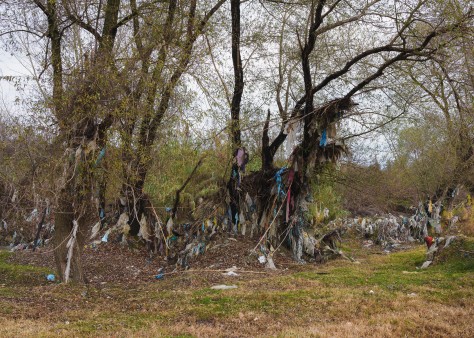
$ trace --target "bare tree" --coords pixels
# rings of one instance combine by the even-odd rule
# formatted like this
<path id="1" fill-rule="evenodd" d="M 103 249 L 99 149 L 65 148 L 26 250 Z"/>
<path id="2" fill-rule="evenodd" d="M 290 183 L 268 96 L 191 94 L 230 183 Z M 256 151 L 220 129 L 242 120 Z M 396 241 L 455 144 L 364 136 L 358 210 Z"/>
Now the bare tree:
<path id="1" fill-rule="evenodd" d="M 138 52 L 141 64 L 138 85 L 129 92 L 132 98 L 132 112 L 144 111 L 144 115 L 138 114 L 122 120 L 125 128 L 123 153 L 124 167 L 124 181 L 121 194 L 126 198 L 126 207 L 130 215 L 131 230 L 130 235 L 136 235 L 139 231 L 139 223 L 145 210 L 146 197 L 143 190 L 147 174 L 152 162 L 152 148 L 159 135 L 159 129 L 170 106 L 172 98 L 181 78 L 185 73 L 192 58 L 194 44 L 203 32 L 214 13 L 224 4 L 225 0 L 215 1 L 204 14 L 199 14 L 197 10 L 198 0 L 192 0 L 186 8 L 177 7 L 177 1 L 173 0 L 168 2 L 163 29 L 157 40 L 150 40 L 148 44 L 144 43 L 140 21 L 135 18 L 133 25 L 135 34 L 134 42 Z M 157 54 L 155 61 L 151 57 L 153 53 Z M 132 7 L 136 5 L 132 1 Z"/>
<path id="2" fill-rule="evenodd" d="M 292 200 L 286 212 L 286 220 L 294 218 L 294 224 L 302 224 L 304 199 L 311 193 L 310 185 L 315 174 L 322 169 L 326 161 L 338 159 L 345 150 L 345 145 L 338 140 L 335 131 L 335 124 L 343 115 L 348 113 L 356 104 L 352 97 L 382 76 L 393 66 L 402 62 L 409 64 L 425 61 L 433 56 L 435 52 L 444 46 L 442 37 L 462 30 L 472 18 L 472 13 L 468 10 L 455 20 L 446 23 L 441 19 L 427 24 L 423 17 L 426 6 L 426 1 L 399 4 L 395 18 L 388 13 L 386 5 L 377 0 L 360 2 L 350 6 L 342 1 L 309 1 L 307 21 L 302 32 L 298 29 L 296 36 L 298 41 L 304 93 L 296 102 L 286 123 L 295 120 L 301 120 L 304 128 L 301 142 L 294 150 L 290 162 L 288 178 L 289 192 Z M 330 69 L 320 74 L 314 73 L 321 69 L 316 62 L 322 59 L 314 58 L 313 53 L 318 43 L 325 44 L 324 36 L 336 37 L 330 33 L 341 33 L 346 26 L 363 21 L 371 22 L 374 15 L 389 20 L 393 25 L 390 34 L 374 41 L 381 41 L 367 48 L 357 48 L 347 54 L 339 69 Z M 283 127 L 271 144 L 268 138 L 268 115 L 262 140 L 265 169 L 269 168 L 277 149 L 281 146 L 287 137 L 287 131 Z M 341 94 L 328 100 L 323 91 L 328 90 L 330 84 L 344 79 L 345 84 L 338 89 Z M 267 207 L 273 200 L 268 198 L 270 191 L 262 195 L 264 200 L 261 204 L 267 212 L 274 212 Z M 294 231 L 295 237 L 293 243 L 301 243 L 301 231 Z M 319 107 L 315 107 L 314 99 L 321 94 Z M 365 69 L 363 73 L 354 74 L 354 69 Z M 296 258 L 300 260 L 300 253 L 295 252 Z M 268 181 L 268 174 L 261 183 Z M 264 220 L 265 216 L 261 214 L 260 219 Z M 352 73 L 352 78 L 347 78 Z"/>

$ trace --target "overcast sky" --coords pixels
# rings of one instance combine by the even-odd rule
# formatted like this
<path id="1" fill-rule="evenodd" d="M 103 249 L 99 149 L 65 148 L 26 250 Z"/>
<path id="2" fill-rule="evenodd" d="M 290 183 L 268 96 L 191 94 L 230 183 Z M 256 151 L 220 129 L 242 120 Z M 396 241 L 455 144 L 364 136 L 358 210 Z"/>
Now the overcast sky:
<path id="1" fill-rule="evenodd" d="M 2 114 L 10 112 L 10 113 L 14 113 L 19 111 L 19 106 L 14 104 L 17 97 L 21 96 L 21 93 L 18 92 L 12 82 L 7 80 L 5 77 L 11 77 L 9 76 L 20 77 L 27 77 L 28 73 L 24 66 L 20 63 L 16 56 L 12 56 L 9 52 L 7 52 L 2 49 L 0 53 L 0 111 Z"/>

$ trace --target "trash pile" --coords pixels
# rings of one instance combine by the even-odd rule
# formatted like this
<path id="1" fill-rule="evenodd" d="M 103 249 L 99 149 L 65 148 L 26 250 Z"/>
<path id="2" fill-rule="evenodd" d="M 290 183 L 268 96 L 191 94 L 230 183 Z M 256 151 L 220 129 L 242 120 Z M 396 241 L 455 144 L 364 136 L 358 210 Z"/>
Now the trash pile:
<path id="1" fill-rule="evenodd" d="M 28 214 L 24 216 L 20 215 L 18 219 L 13 219 L 10 224 L 4 219 L 0 219 L 0 246 L 8 247 L 12 251 L 31 249 L 35 250 L 37 247 L 45 245 L 51 240 L 54 229 L 54 222 L 49 205 L 47 202 L 46 206 L 39 211 L 36 207 Z"/>
<path id="2" fill-rule="evenodd" d="M 153 211 L 142 216 L 138 238 L 129 235 L 130 227 L 128 214 L 123 212 L 110 227 L 106 222 L 97 222 L 92 228 L 86 247 L 97 250 L 100 246 L 110 242 L 132 248 L 145 245 L 151 255 L 157 254 L 166 259 L 168 265 L 175 265 L 177 269 L 188 269 L 196 257 L 222 245 L 219 241 L 213 241 L 216 237 L 237 241 L 234 237 L 246 236 L 254 239 L 256 245 L 250 254 L 256 263 L 269 269 L 275 269 L 274 254 L 283 244 L 298 254 L 303 264 L 303 256 L 306 261 L 319 262 L 327 261 L 329 258 L 339 256 L 349 259 L 338 249 L 344 230 L 336 228 L 330 228 L 324 234 L 316 234 L 308 228 L 292 227 L 293 221 L 286 225 L 286 232 L 280 239 L 276 234 L 277 228 L 285 225 L 269 218 L 262 219 L 258 222 L 258 215 L 254 200 L 247 193 L 244 202 L 246 206 L 241 211 L 239 223 L 235 226 L 230 220 L 228 214 L 217 216 L 221 209 L 217 209 L 215 205 L 210 209 L 204 202 L 202 207 L 208 210 L 195 210 L 195 214 L 206 218 L 202 221 L 198 220 L 191 222 L 181 223 L 172 217 L 171 208 L 166 208 L 166 215 L 162 218 Z M 269 235 L 274 241 L 268 248 L 264 243 Z M 295 236 L 301 236 L 301 241 L 294 241 Z"/>
<path id="3" fill-rule="evenodd" d="M 429 267 L 433 262 L 435 260 L 435 256 L 439 254 L 443 250 L 450 246 L 453 242 L 457 240 L 457 236 L 449 236 L 445 238 L 443 237 L 434 238 L 430 236 L 426 236 L 424 240 L 427 246 L 426 259 L 420 268 L 425 269 Z"/>
<path id="4" fill-rule="evenodd" d="M 295 151 L 291 166 L 276 169 L 265 177 L 250 174 L 242 184 L 241 190 L 245 192 L 244 197 L 240 199 L 239 213 L 231 219 L 232 213 L 230 209 L 224 222 L 232 225 L 232 232 L 253 237 L 257 235 L 259 239 L 255 248 L 268 269 L 274 265 L 272 257 L 274 252 L 283 246 L 289 249 L 292 253 L 294 260 L 300 263 L 311 261 L 321 262 L 335 256 L 341 256 L 339 245 L 344 229 L 336 225 L 325 227 L 325 233 L 316 233 L 314 225 L 311 221 L 310 210 L 314 202 L 310 193 L 303 193 L 299 176 L 298 166 L 300 154 Z M 324 215 L 328 216 L 330 210 L 325 210 Z"/>
<path id="5" fill-rule="evenodd" d="M 417 220 L 416 216 L 408 218 L 404 216 L 400 216 L 398 217 L 391 214 L 370 218 L 357 218 L 347 224 L 349 227 L 354 226 L 361 236 L 366 239 L 364 246 L 369 247 L 374 244 L 379 245 L 385 249 L 388 250 L 398 247 L 403 243 L 411 243 L 416 241 L 421 242 L 427 233 L 427 229 L 426 222 L 422 220 Z"/>
<path id="6" fill-rule="evenodd" d="M 135 247 L 138 245 L 145 245 L 150 255 L 158 254 L 166 258 L 169 264 L 174 264 L 178 267 L 186 269 L 189 267 L 189 262 L 195 257 L 204 253 L 209 246 L 210 241 L 218 231 L 225 226 L 217 221 L 217 217 L 205 219 L 204 221 L 191 223 L 178 223 L 172 216 L 172 212 L 171 208 L 166 208 L 166 222 L 162 222 L 160 217 L 152 208 L 152 212 L 144 213 L 140 221 L 140 229 L 136 239 L 129 234 L 130 230 L 129 217 L 126 212 L 121 213 L 116 223 L 111 226 L 103 222 L 97 222 L 92 228 L 87 246 L 93 249 L 107 242 L 118 243 L 124 246 Z"/>
<path id="7" fill-rule="evenodd" d="M 385 250 L 390 250 L 398 247 L 404 243 L 423 242 L 430 232 L 440 235 L 441 231 L 440 212 L 441 208 L 439 204 L 433 205 L 430 201 L 426 206 L 420 202 L 413 215 L 409 217 L 401 215 L 397 216 L 390 214 L 371 217 L 361 217 L 332 221 L 332 223 L 338 224 L 345 229 L 355 229 L 361 237 L 365 239 L 364 246 L 369 247 L 373 245 L 381 245 Z"/>
<path id="8" fill-rule="evenodd" d="M 165 209 L 166 213 L 158 215 L 152 205 L 146 207 L 148 212 L 143 213 L 139 222 L 140 227 L 137 237 L 130 235 L 130 217 L 128 212 L 123 209 L 115 213 L 114 217 L 105 219 L 105 212 L 101 212 L 99 221 L 91 227 L 91 234 L 86 244 L 86 248 L 96 249 L 108 242 L 116 243 L 132 249 L 145 245 L 150 255 L 157 254 L 165 258 L 169 265 L 175 265 L 177 269 L 188 269 L 194 258 L 221 244 L 211 242 L 217 234 L 227 237 L 243 235 L 254 239 L 256 244 L 252 252 L 254 261 L 269 269 L 276 269 L 274 255 L 282 246 L 288 248 L 297 262 L 324 262 L 331 258 L 340 257 L 353 261 L 340 250 L 340 244 L 345 231 L 354 230 L 365 239 L 364 246 L 380 245 L 385 250 L 390 251 L 399 248 L 405 243 L 426 241 L 430 232 L 441 233 L 440 216 L 441 205 L 430 201 L 425 204 L 420 203 L 411 217 L 388 214 L 374 217 L 337 219 L 326 224 L 323 230 L 311 223 L 309 215 L 311 206 L 315 203 L 298 179 L 300 164 L 300 154 L 295 150 L 289 167 L 277 168 L 266 177 L 267 185 L 261 184 L 261 176 L 252 181 L 252 175 L 236 182 L 239 195 L 239 208 L 225 208 L 229 201 L 200 202 L 192 213 L 181 218 L 191 220 L 180 223 L 170 207 Z M 33 240 L 22 238 L 15 231 L 9 243 L 12 251 L 35 248 L 40 245 L 48 243 L 54 230 L 54 220 L 48 206 L 43 209 L 34 209 L 25 221 L 34 231 Z M 432 253 L 443 242 L 439 239 L 429 246 Z M 0 219 L 0 235 L 8 229 L 6 222 Z M 328 218 L 329 210 L 324 208 L 324 219 Z M 266 201 L 261 198 L 262 194 L 268 197 Z"/>

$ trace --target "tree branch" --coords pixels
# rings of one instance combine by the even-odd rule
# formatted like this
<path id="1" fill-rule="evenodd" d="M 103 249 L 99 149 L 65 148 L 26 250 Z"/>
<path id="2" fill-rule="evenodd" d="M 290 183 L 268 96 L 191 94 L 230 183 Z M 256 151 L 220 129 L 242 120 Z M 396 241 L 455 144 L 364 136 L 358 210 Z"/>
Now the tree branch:
<path id="1" fill-rule="evenodd" d="M 176 192 L 175 200 L 174 205 L 172 211 L 172 218 L 174 218 L 176 214 L 178 207 L 180 198 L 180 194 L 185 188 L 194 175 L 197 170 L 201 165 L 205 157 L 201 157 L 195 166 L 191 173 L 183 184 Z"/>

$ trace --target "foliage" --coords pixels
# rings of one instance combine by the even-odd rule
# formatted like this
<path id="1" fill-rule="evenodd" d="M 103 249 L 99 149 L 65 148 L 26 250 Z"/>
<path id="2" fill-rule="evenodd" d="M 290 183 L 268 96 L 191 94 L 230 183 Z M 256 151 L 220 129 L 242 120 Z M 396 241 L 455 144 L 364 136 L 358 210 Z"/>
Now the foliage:
<path id="1" fill-rule="evenodd" d="M 173 204 L 176 190 L 180 188 L 192 171 L 197 161 L 200 157 L 204 158 L 203 164 L 199 168 L 197 173 L 188 186 L 184 189 L 184 194 L 188 196 L 186 200 L 188 208 L 191 203 L 195 203 L 199 197 L 210 197 L 222 187 L 222 183 L 225 179 L 224 174 L 230 170 L 229 162 L 230 156 L 227 144 L 215 144 L 209 149 L 202 148 L 190 142 L 182 142 L 171 140 L 160 145 L 154 155 L 155 157 L 154 165 L 151 169 L 145 189 L 157 204 L 162 206 L 166 205 L 170 206 Z"/>
<path id="2" fill-rule="evenodd" d="M 327 163 L 322 169 L 320 173 L 313 177 L 312 182 L 313 203 L 310 206 L 310 220 L 313 225 L 317 226 L 323 223 L 326 223 L 337 218 L 347 216 L 347 212 L 342 204 L 342 197 L 339 191 L 336 190 L 337 178 L 339 173 L 333 163 Z M 328 217 L 324 217 L 324 208 L 329 210 Z"/>

